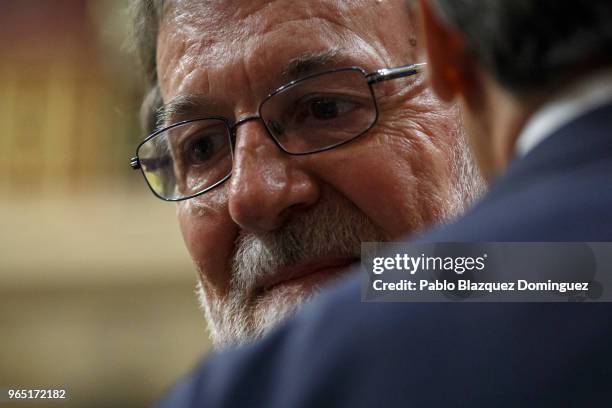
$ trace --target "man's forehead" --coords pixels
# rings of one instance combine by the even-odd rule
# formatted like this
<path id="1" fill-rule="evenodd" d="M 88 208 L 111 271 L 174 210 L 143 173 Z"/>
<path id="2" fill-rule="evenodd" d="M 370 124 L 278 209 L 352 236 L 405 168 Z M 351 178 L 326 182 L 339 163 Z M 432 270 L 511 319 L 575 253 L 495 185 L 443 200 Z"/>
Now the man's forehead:
<path id="1" fill-rule="evenodd" d="M 359 21 L 359 25 L 350 28 L 355 29 L 362 28 L 365 32 L 385 29 L 385 25 L 374 17 L 381 12 L 392 10 L 396 13 L 407 7 L 404 0 L 238 0 L 165 0 L 162 27 L 167 31 L 179 31 L 188 27 L 206 32 L 208 39 L 223 39 L 235 41 L 249 37 L 254 32 L 268 31 L 276 25 L 298 20 L 309 20 L 309 24 L 316 24 L 318 20 L 326 20 L 340 26 L 351 26 L 353 22 Z"/>
<path id="2" fill-rule="evenodd" d="M 205 70 L 210 77 L 217 72 L 235 72 L 246 69 L 268 92 L 273 85 L 282 85 L 277 81 L 290 80 L 318 70 L 346 65 L 357 65 L 366 69 L 412 62 L 406 33 L 412 23 L 406 19 L 404 0 L 278 0 L 274 1 L 254 0 L 171 0 L 166 6 L 158 46 L 158 66 L 165 101 L 184 93 L 193 93 L 193 87 L 189 86 L 190 72 Z M 273 77 L 277 84 L 267 83 L 264 77 Z M 164 91 L 172 90 L 171 96 Z"/>
<path id="3" fill-rule="evenodd" d="M 229 24 L 233 20 L 240 20 L 254 15 L 272 11 L 281 19 L 286 18 L 288 14 L 301 10 L 307 12 L 314 9 L 331 11 L 344 12 L 374 4 L 392 3 L 396 0 L 303 0 L 299 1 L 291 0 L 177 0 L 164 0 L 164 17 L 170 17 L 187 13 L 194 16 L 199 16 L 215 20 L 219 17 L 227 17 L 231 16 L 234 18 L 222 21 Z M 278 10 L 285 11 L 279 15 Z"/>

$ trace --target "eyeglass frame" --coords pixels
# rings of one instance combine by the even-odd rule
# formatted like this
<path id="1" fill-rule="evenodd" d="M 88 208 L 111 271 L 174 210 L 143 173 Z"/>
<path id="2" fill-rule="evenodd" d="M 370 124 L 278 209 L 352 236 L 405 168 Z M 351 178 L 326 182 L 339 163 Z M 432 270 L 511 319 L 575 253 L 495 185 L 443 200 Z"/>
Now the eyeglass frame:
<path id="1" fill-rule="evenodd" d="M 139 143 L 136 149 L 136 155 L 130 159 L 130 167 L 134 170 L 140 170 L 147 185 L 153 194 L 161 200 L 169 202 L 180 202 L 199 196 L 217 187 L 227 181 L 231 177 L 232 171 L 217 182 L 201 191 L 186 197 L 178 198 L 165 198 L 158 194 L 150 184 L 142 167 L 138 152 L 143 145 L 160 134 L 183 125 L 206 120 L 218 120 L 224 123 L 229 132 L 230 152 L 233 160 L 237 126 L 256 120 L 262 120 L 268 135 L 279 149 L 290 156 L 301 156 L 319 153 L 334 149 L 357 139 L 372 129 L 377 122 L 379 117 L 378 102 L 373 88 L 374 84 L 390 80 L 412 76 L 422 72 L 427 63 L 416 63 L 390 68 L 383 68 L 369 73 L 362 68 L 356 66 L 333 69 L 308 75 L 291 81 L 279 87 L 262 99 L 258 106 L 257 115 L 245 117 L 236 121 L 222 116 L 213 116 L 186 120 L 171 124 L 151 134 Z M 344 71 L 356 71 L 361 73 L 366 80 L 374 103 L 375 115 L 373 120 L 369 127 L 354 137 L 324 148 L 312 151 L 300 153 L 293 153 L 286 150 L 274 136 L 261 116 L 261 107 L 274 96 L 301 82 L 314 78 Z"/>

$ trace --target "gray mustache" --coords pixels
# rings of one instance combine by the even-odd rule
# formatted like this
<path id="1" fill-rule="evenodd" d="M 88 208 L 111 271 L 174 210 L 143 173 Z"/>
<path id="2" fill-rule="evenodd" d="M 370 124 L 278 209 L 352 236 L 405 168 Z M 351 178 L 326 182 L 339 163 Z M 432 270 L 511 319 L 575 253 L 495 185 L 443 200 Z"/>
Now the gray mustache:
<path id="1" fill-rule="evenodd" d="M 361 251 L 361 242 L 374 241 L 388 241 L 389 238 L 382 229 L 374 224 L 368 217 L 349 201 L 343 198 L 321 202 L 308 211 L 296 216 L 279 229 L 265 234 L 241 233 L 236 242 L 236 247 L 231 266 L 231 285 L 235 290 L 251 292 L 256 289 L 260 282 L 273 276 L 280 268 L 311 259 L 332 256 L 352 257 L 359 258 Z"/>

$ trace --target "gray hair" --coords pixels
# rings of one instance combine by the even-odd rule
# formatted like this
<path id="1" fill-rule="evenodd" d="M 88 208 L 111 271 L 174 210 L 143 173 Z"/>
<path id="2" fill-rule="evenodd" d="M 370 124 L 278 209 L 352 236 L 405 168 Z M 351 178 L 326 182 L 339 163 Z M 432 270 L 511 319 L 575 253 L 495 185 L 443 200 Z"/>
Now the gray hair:
<path id="1" fill-rule="evenodd" d="M 130 45 L 138 57 L 142 69 L 145 74 L 146 85 L 146 92 L 140 112 L 142 129 L 148 134 L 153 132 L 157 126 L 157 114 L 163 103 L 158 84 L 156 59 L 157 45 L 157 40 L 161 18 L 163 14 L 164 0 L 132 0 L 130 4 L 130 12 L 133 22 L 131 35 L 132 41 Z"/>
<path id="2" fill-rule="evenodd" d="M 584 0 L 580 2 L 552 0 L 429 0 L 441 18 L 461 33 L 467 47 L 483 68 L 493 76 L 499 83 L 517 94 L 526 94 L 549 90 L 576 76 L 612 62 L 612 7 L 609 0 Z"/>
<path id="3" fill-rule="evenodd" d="M 133 41 L 132 46 L 136 52 L 143 68 L 151 85 L 157 82 L 156 65 L 156 58 L 157 40 L 160 22 L 163 12 L 164 0 L 132 0 L 130 4 L 130 12 L 133 24 L 132 29 L 132 37 Z"/>

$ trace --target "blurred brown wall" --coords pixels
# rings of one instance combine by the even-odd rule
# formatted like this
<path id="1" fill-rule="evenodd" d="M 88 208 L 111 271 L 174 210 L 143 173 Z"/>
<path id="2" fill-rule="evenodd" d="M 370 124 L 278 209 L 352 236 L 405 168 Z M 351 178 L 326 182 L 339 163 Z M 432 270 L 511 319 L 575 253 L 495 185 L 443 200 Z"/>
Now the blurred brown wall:
<path id="1" fill-rule="evenodd" d="M 209 349 L 203 320 L 192 292 L 195 276 L 176 224 L 173 206 L 155 199 L 147 190 L 141 176 L 127 165 L 140 137 L 137 114 L 141 95 L 141 78 L 124 46 L 127 34 L 126 1 L 120 0 L 4 0 L 0 2 L 0 387 L 66 387 L 73 398 L 68 402 L 49 406 L 97 407 L 146 406 Z M 44 406 L 37 402 L 18 406 Z"/>

